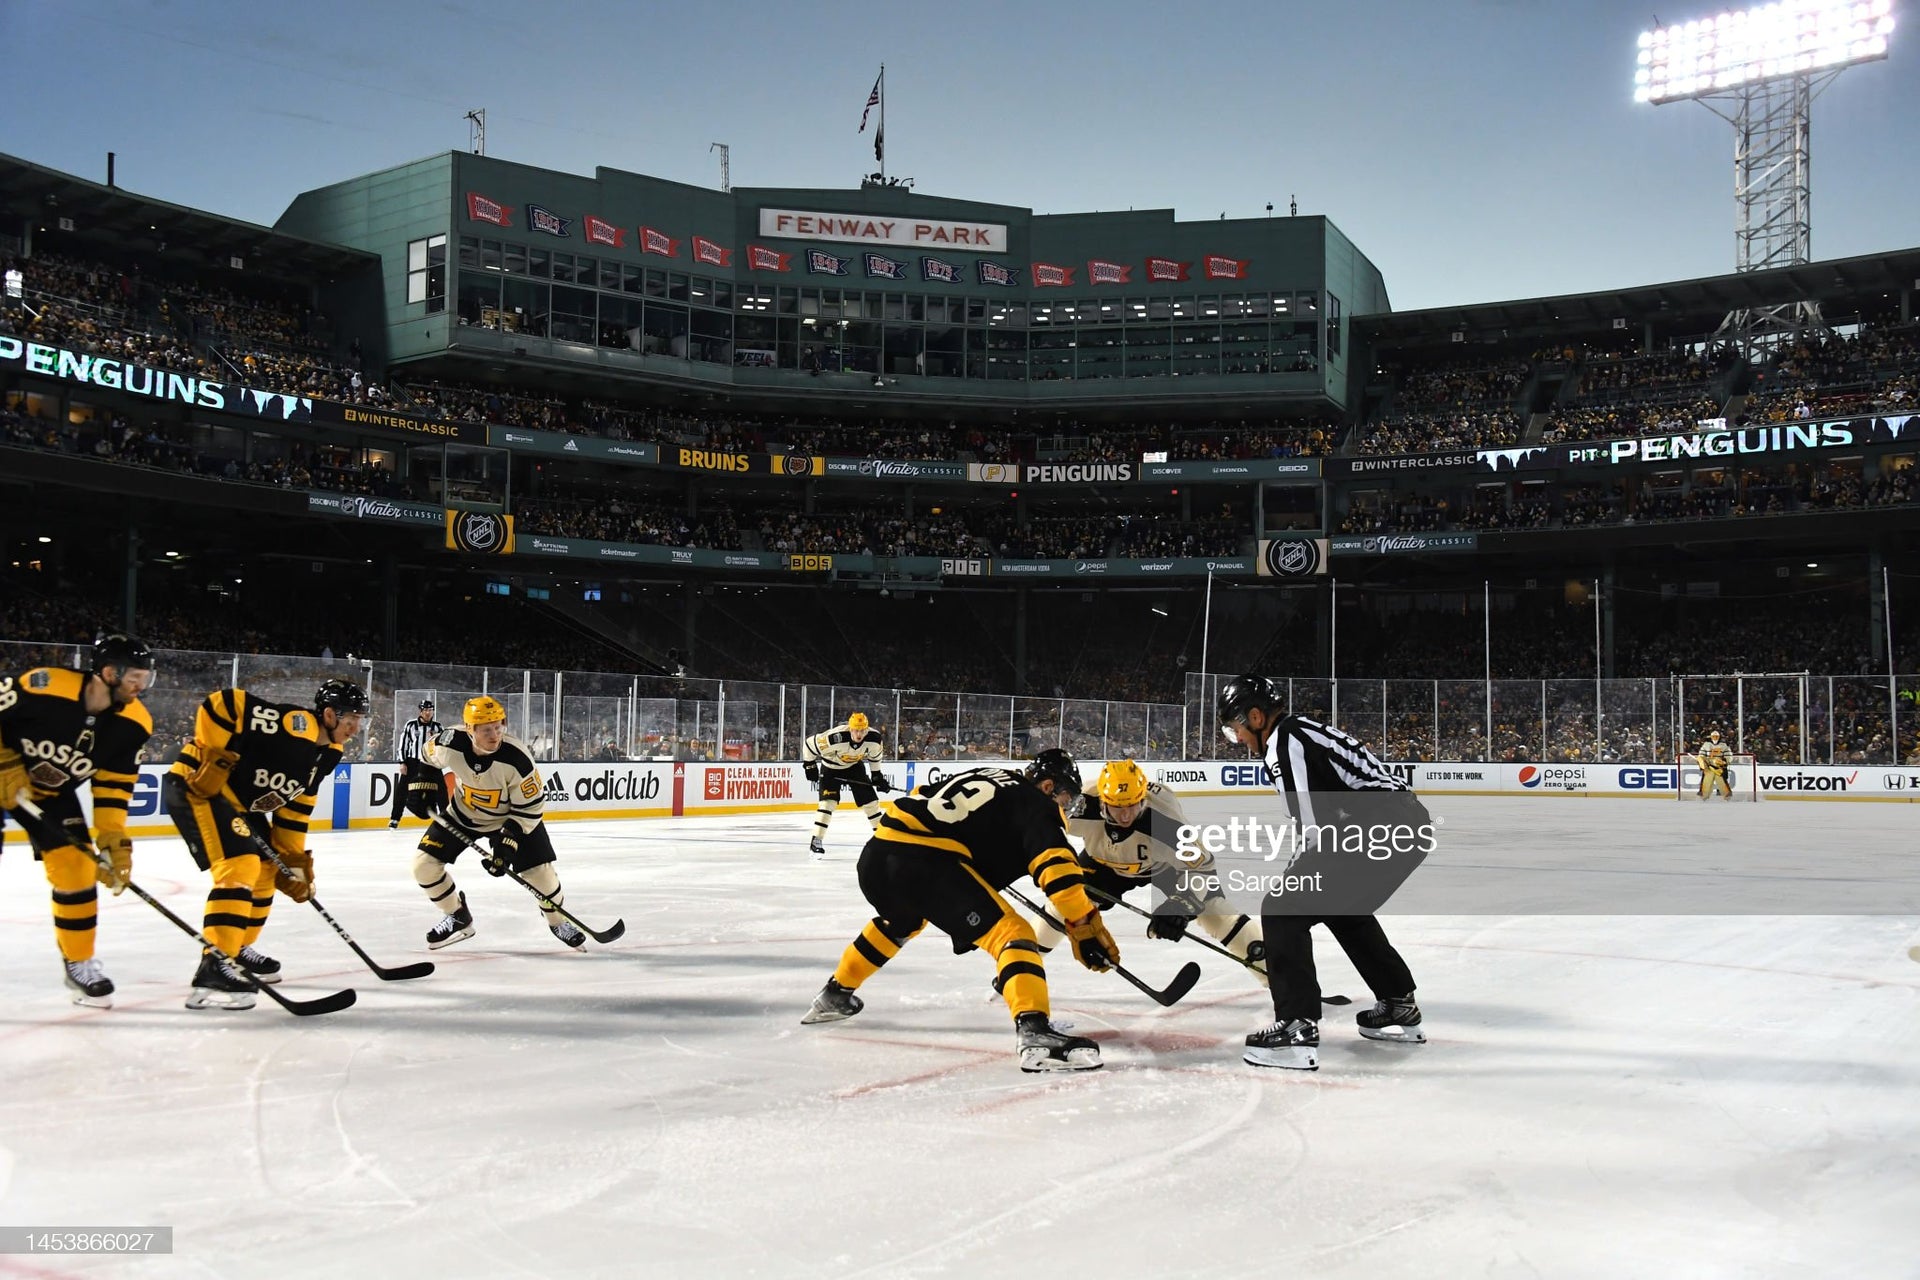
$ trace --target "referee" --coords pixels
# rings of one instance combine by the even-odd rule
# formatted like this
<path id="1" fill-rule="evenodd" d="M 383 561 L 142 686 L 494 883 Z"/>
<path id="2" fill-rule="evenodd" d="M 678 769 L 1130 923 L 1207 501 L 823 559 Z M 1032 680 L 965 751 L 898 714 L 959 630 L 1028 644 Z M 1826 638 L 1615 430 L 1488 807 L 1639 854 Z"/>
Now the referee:
<path id="1" fill-rule="evenodd" d="M 1356 1017 L 1362 1037 L 1404 1043 L 1424 1043 L 1413 976 L 1374 915 L 1354 912 L 1376 910 L 1431 849 L 1432 821 L 1409 787 L 1354 737 L 1307 717 L 1286 713 L 1280 692 L 1264 677 L 1244 674 L 1229 681 L 1218 693 L 1218 715 L 1226 738 L 1263 757 L 1277 792 L 1286 797 L 1301 852 L 1287 870 L 1311 876 L 1315 891 L 1270 894 L 1262 903 L 1262 931 L 1275 1023 L 1247 1037 L 1244 1061 L 1259 1066 L 1317 1070 L 1321 998 L 1310 933 L 1311 926 L 1322 923 L 1339 943 L 1375 996 L 1376 1004 Z M 1381 830 L 1410 832 L 1396 847 L 1370 844 Z"/>
<path id="2" fill-rule="evenodd" d="M 389 829 L 397 828 L 404 810 L 410 809 L 417 817 L 428 818 L 445 807 L 445 784 L 439 770 L 424 759 L 425 744 L 442 731 L 442 727 L 434 718 L 435 703 L 430 699 L 420 702 L 416 720 L 405 725 L 400 737 L 399 754 L 403 770 L 396 783 Z"/>

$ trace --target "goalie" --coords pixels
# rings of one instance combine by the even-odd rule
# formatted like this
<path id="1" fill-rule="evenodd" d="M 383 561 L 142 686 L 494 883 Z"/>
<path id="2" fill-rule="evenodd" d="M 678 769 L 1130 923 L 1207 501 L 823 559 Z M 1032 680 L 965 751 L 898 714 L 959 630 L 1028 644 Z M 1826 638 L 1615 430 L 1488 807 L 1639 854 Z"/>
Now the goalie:
<path id="1" fill-rule="evenodd" d="M 1135 760 L 1108 761 L 1086 796 L 1081 815 L 1069 819 L 1068 832 L 1085 843 L 1079 859 L 1097 904 L 1103 896 L 1117 900 L 1131 890 L 1149 884 L 1159 891 L 1147 937 L 1177 942 L 1194 920 L 1247 967 L 1263 987 L 1267 983 L 1259 922 L 1232 908 L 1219 890 L 1213 857 L 1203 852 L 1196 862 L 1180 857 L 1176 832 L 1188 823 L 1177 795 L 1164 785 L 1150 781 Z M 1066 938 L 1044 919 L 1033 925 L 1041 948 L 1051 950 Z"/>
<path id="2" fill-rule="evenodd" d="M 1706 741 L 1702 743 L 1696 756 L 1702 772 L 1698 796 L 1703 800 L 1711 799 L 1717 794 L 1731 801 L 1732 793 L 1728 775 L 1732 760 L 1732 752 L 1722 740 L 1719 729 L 1711 729 Z"/>
<path id="3" fill-rule="evenodd" d="M 809 849 L 814 861 L 825 857 L 823 839 L 840 799 L 842 786 L 847 787 L 873 830 L 878 832 L 882 811 L 876 792 L 893 790 L 891 782 L 878 767 L 883 745 L 880 734 L 873 731 L 865 713 L 853 712 L 844 723 L 802 741 L 803 770 L 807 779 L 819 787 L 819 804 Z"/>

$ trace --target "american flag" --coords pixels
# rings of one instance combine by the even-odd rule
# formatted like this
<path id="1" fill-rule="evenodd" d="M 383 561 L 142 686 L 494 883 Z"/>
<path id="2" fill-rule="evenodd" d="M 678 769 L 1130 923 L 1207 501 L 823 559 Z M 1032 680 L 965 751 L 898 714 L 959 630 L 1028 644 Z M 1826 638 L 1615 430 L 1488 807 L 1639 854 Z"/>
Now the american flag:
<path id="1" fill-rule="evenodd" d="M 881 102 L 881 78 L 877 78 L 866 104 L 858 132 L 863 133 L 871 110 Z"/>

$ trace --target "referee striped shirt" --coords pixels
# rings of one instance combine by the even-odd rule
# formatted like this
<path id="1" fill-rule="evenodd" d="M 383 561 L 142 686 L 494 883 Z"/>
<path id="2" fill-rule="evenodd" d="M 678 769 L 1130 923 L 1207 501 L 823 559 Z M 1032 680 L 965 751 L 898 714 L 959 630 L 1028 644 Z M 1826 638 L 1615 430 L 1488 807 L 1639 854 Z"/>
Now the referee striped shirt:
<path id="1" fill-rule="evenodd" d="M 1304 716 L 1290 715 L 1281 719 L 1267 742 L 1264 760 L 1271 774 L 1276 791 L 1286 797 L 1293 818 L 1304 827 L 1320 825 L 1312 793 L 1407 791 L 1411 789 L 1354 736 Z"/>
<path id="2" fill-rule="evenodd" d="M 442 726 L 436 721 L 421 722 L 416 718 L 405 725 L 400 738 L 399 753 L 402 761 L 425 763 L 424 748 L 425 742 L 442 731 Z"/>

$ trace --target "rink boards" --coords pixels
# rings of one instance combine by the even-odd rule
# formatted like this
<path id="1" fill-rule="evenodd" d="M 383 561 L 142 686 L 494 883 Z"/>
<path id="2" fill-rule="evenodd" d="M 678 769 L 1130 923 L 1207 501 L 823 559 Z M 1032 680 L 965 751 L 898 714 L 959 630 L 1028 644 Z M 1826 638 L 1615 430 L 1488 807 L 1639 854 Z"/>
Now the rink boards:
<path id="1" fill-rule="evenodd" d="M 614 819 L 810 811 L 816 806 L 815 792 L 797 763 L 621 762 L 543 764 L 547 817 Z M 1403 763 L 1393 766 L 1418 792 L 1456 795 L 1629 798 L 1674 801 L 1679 787 L 1698 789 L 1699 770 L 1693 765 L 1485 763 Z M 1920 767 L 1761 765 L 1759 781 L 1761 799 L 1857 802 L 1920 802 Z M 398 766 L 389 762 L 342 764 L 319 794 L 314 830 L 380 829 L 388 821 Z M 1141 762 L 1150 777 L 1185 795 L 1221 797 L 1270 793 L 1271 783 L 1264 765 L 1251 761 Z M 158 784 L 166 766 L 143 764 L 128 815 L 133 835 L 172 834 Z M 981 760 L 960 762 L 891 761 L 882 767 L 898 788 L 913 789 L 965 769 L 987 766 L 1020 768 L 1023 762 Z M 10 823 L 6 835 L 9 842 L 21 838 Z M 420 820 L 407 817 L 402 825 L 419 826 Z"/>

